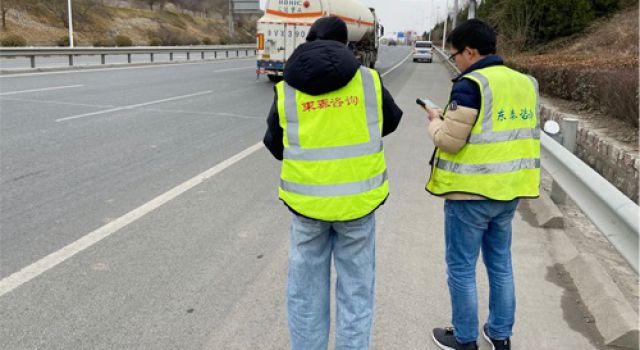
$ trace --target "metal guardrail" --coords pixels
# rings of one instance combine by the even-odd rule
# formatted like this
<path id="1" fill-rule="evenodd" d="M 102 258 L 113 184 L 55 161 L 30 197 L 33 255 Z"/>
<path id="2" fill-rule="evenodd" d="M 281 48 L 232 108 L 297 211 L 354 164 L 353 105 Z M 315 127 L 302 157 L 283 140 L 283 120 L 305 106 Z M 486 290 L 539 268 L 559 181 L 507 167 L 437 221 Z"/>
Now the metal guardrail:
<path id="1" fill-rule="evenodd" d="M 578 206 L 621 254 L 637 273 L 639 268 L 640 207 L 626 196 L 598 173 L 572 153 L 545 133 L 541 133 L 541 164 L 559 186 Z M 434 46 L 435 49 L 443 59 L 456 72 L 460 72 L 454 64 L 450 62 L 444 52 Z"/>
<path id="2" fill-rule="evenodd" d="M 57 48 L 49 47 L 27 48 L 0 48 L 0 58 L 29 57 L 31 62 L 31 68 L 36 68 L 36 57 L 63 56 L 68 56 L 69 60 L 69 66 L 74 66 L 74 57 L 79 56 L 101 56 L 101 64 L 106 64 L 106 56 L 111 55 L 127 55 L 127 62 L 132 64 L 132 55 L 148 54 L 150 57 L 150 62 L 154 62 L 155 54 L 169 54 L 169 60 L 173 62 L 173 55 L 176 53 L 187 53 L 187 60 L 190 60 L 193 53 L 199 53 L 202 60 L 205 60 L 205 53 L 210 52 L 214 52 L 214 58 L 218 58 L 218 53 L 224 53 L 228 59 L 229 53 L 235 51 L 237 56 L 244 51 L 247 57 L 251 51 L 255 56 L 257 53 L 256 47 L 253 43 L 246 45 L 230 45 L 208 46 L 169 46 L 147 47 L 95 47 Z"/>

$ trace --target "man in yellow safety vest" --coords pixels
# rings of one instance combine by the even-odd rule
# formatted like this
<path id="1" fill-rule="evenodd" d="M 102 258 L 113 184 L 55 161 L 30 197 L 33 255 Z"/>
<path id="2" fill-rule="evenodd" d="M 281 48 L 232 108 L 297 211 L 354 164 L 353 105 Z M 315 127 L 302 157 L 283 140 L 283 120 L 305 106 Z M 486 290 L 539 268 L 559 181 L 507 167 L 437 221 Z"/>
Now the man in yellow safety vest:
<path id="1" fill-rule="evenodd" d="M 311 28 L 305 43 L 297 48 L 286 64 L 283 81 L 275 86 L 275 99 L 268 120 L 268 128 L 264 142 L 275 158 L 282 160 L 279 196 L 292 212 L 287 293 L 287 309 L 291 348 L 295 350 L 326 350 L 328 345 L 330 305 L 330 282 L 331 260 L 333 255 L 337 275 L 336 298 L 336 349 L 368 349 L 373 314 L 375 267 L 375 211 L 387 198 L 389 191 L 382 137 L 394 131 L 403 115 L 384 86 L 376 70 L 361 66 L 346 44 L 348 40 L 347 25 L 338 17 L 325 17 L 316 21 Z"/>
<path id="2" fill-rule="evenodd" d="M 540 144 L 538 86 L 535 79 L 506 67 L 500 57 L 496 55 L 496 35 L 492 28 L 481 20 L 471 19 L 457 26 L 448 38 L 450 57 L 462 72 L 454 81 L 449 103 L 442 116 L 435 110 L 427 107 L 430 135 L 436 146 L 430 178 L 426 188 L 431 194 L 445 197 L 445 230 L 447 274 L 452 307 L 452 327 L 434 328 L 432 336 L 439 348 L 455 350 L 477 349 L 478 322 L 475 274 L 478 255 L 482 251 L 490 285 L 489 316 L 482 329 L 484 338 L 489 342 L 494 350 L 509 350 L 515 315 L 515 296 L 511 256 L 512 222 L 519 198 L 536 198 L 539 194 L 540 170 Z"/>

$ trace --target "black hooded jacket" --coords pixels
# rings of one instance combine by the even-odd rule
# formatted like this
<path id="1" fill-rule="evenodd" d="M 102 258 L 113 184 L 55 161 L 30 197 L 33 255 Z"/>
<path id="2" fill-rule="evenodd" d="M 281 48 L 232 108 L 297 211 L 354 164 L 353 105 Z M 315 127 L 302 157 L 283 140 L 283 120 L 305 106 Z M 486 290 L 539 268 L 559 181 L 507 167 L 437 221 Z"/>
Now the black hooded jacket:
<path id="1" fill-rule="evenodd" d="M 347 85 L 358 71 L 360 64 L 346 45 L 340 42 L 331 40 L 315 40 L 301 45 L 294 52 L 287 62 L 284 74 L 284 79 L 290 86 L 304 93 L 316 96 L 339 89 Z M 280 126 L 277 105 L 277 92 L 267 120 L 268 128 L 263 142 L 276 159 L 283 160 L 283 130 Z M 383 136 L 390 134 L 397 128 L 403 114 L 402 110 L 396 105 L 391 95 L 383 86 Z"/>

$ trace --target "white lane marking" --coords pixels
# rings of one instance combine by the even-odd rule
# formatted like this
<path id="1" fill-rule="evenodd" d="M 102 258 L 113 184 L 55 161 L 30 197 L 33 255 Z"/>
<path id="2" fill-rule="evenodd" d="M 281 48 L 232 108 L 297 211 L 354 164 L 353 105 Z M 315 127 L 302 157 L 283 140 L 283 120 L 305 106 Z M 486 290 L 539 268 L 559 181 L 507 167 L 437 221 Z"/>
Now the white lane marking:
<path id="1" fill-rule="evenodd" d="M 399 63 L 380 75 L 382 77 L 390 73 L 399 67 L 405 62 L 412 56 L 411 52 L 406 58 Z"/>
<path id="2" fill-rule="evenodd" d="M 106 105 L 88 104 L 78 103 L 64 102 L 45 100 L 41 100 L 27 99 L 11 97 L 0 97 L 0 100 L 9 101 L 27 102 L 31 103 L 48 104 L 72 106 L 92 107 L 97 108 L 112 108 L 116 106 L 112 105 Z"/>
<path id="3" fill-rule="evenodd" d="M 239 70 L 254 69 L 256 68 L 254 66 L 250 66 L 248 67 L 243 67 L 233 68 L 227 69 L 215 70 L 211 73 L 216 73 L 223 72 Z"/>
<path id="4" fill-rule="evenodd" d="M 259 150 L 263 148 L 263 144 L 260 142 L 229 158 L 200 174 L 160 195 L 148 202 L 73 242 L 59 250 L 50 254 L 43 258 L 0 280 L 0 297 L 10 292 L 35 278 L 114 233 L 139 219 L 189 190 L 221 172 Z"/>
<path id="5" fill-rule="evenodd" d="M 244 119 L 255 119 L 264 120 L 264 117 L 260 117 L 243 115 L 230 113 L 218 112 L 200 112 L 183 110 L 165 109 L 143 108 L 139 109 L 142 111 L 161 112 L 166 113 L 185 114 L 205 116 L 215 117 L 217 116 L 237 118 Z"/>
<path id="6" fill-rule="evenodd" d="M 131 67 L 93 68 L 72 69 L 61 71 L 25 73 L 6 73 L 0 74 L 0 79 L 7 78 L 36 76 L 60 74 L 83 73 L 88 73 L 106 71 L 113 71 L 137 69 L 151 69 L 156 68 L 179 67 L 187 65 L 218 64 L 251 60 L 253 61 L 257 58 L 243 58 L 239 59 L 229 58 L 231 59 L 208 60 L 204 62 L 178 63 L 152 64 L 142 65 Z M 66 68 L 64 67 L 48 67 L 51 68 Z M 129 64 L 121 64 L 125 66 Z"/>
<path id="7" fill-rule="evenodd" d="M 0 93 L 0 96 L 5 96 L 24 93 L 34 92 L 49 91 L 65 89 L 72 88 L 82 87 L 85 85 L 71 85 L 67 86 L 63 86 L 44 88 L 27 90 L 17 91 L 8 92 Z"/>
<path id="8" fill-rule="evenodd" d="M 56 119 L 55 122 L 60 122 L 77 119 L 95 116 L 114 112 L 124 110 L 129 110 L 145 106 L 178 100 L 212 93 L 210 90 L 197 93 L 186 95 L 178 96 L 170 98 L 152 101 L 143 103 L 113 108 L 105 110 L 88 113 L 62 118 Z"/>

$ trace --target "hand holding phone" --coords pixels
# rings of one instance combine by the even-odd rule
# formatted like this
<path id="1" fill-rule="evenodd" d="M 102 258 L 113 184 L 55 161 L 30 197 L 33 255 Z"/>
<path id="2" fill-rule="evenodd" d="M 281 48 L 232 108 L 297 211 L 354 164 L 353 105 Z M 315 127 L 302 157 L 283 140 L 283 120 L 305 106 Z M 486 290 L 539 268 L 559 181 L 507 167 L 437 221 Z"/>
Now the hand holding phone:
<path id="1" fill-rule="evenodd" d="M 440 107 L 435 103 L 429 99 L 424 99 L 418 98 L 417 100 L 416 98 L 416 103 L 426 109 L 425 106 L 428 106 L 429 108 L 436 109 L 440 109 Z"/>
<path id="2" fill-rule="evenodd" d="M 439 114 L 436 110 L 441 108 L 432 101 L 428 99 L 423 99 L 419 98 L 415 101 L 419 105 L 427 112 L 427 116 L 429 120 L 430 121 L 436 118 L 439 118 Z"/>

